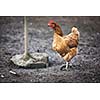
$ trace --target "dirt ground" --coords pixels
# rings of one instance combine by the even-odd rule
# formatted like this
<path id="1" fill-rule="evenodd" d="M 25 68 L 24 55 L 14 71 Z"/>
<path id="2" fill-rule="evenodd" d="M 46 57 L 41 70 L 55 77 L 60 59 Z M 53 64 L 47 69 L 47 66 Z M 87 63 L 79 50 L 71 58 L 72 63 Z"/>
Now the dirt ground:
<path id="1" fill-rule="evenodd" d="M 11 63 L 10 59 L 13 55 L 23 53 L 24 51 L 24 47 L 23 43 L 24 43 L 23 37 L 24 39 L 23 32 L 23 17 L 0 17 L 0 82 L 7 83 L 29 83 L 33 82 L 48 83 L 56 83 L 54 82 L 61 83 L 71 82 L 77 83 L 75 82 L 82 83 L 88 83 L 92 82 L 95 83 L 100 82 L 100 17 L 41 17 L 37 16 L 39 17 L 28 17 L 28 22 L 29 42 L 29 51 L 32 52 L 38 52 L 36 51 L 42 52 L 46 52 L 49 56 L 49 60 L 50 64 L 49 67 L 45 68 L 34 69 L 30 68 L 26 69 L 24 68 L 20 68 L 12 63 Z M 78 54 L 70 61 L 71 65 L 68 69 L 68 71 L 60 71 L 61 66 L 64 62 L 62 58 L 60 58 L 56 52 L 52 51 L 51 46 L 53 39 L 53 31 L 49 28 L 48 28 L 47 24 L 50 19 L 52 19 L 59 23 L 65 35 L 69 33 L 72 26 L 76 26 L 79 30 L 81 35 L 80 36 L 79 49 Z M 9 71 L 13 71 L 17 73 L 16 75 L 10 73 Z"/>

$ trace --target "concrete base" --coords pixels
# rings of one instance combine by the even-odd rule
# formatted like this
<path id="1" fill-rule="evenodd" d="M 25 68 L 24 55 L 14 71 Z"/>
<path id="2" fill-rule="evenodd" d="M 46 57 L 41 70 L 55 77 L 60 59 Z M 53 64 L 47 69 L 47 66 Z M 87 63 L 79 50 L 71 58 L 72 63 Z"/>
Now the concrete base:
<path id="1" fill-rule="evenodd" d="M 27 55 L 27 57 L 26 59 L 26 56 L 25 56 L 22 54 L 17 55 L 13 56 L 10 60 L 16 65 L 21 66 L 19 67 L 31 68 L 29 67 L 34 68 L 39 68 L 48 67 L 49 63 L 48 59 L 48 55 L 45 53 L 31 53 Z"/>

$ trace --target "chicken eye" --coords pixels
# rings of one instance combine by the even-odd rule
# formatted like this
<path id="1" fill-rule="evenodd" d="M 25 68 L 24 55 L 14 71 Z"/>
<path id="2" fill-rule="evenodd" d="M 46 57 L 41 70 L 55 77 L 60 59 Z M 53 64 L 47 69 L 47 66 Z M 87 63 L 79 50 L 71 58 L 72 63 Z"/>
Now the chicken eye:
<path id="1" fill-rule="evenodd" d="M 54 23 L 52 23 L 52 27 L 55 28 L 56 26 L 56 24 Z"/>

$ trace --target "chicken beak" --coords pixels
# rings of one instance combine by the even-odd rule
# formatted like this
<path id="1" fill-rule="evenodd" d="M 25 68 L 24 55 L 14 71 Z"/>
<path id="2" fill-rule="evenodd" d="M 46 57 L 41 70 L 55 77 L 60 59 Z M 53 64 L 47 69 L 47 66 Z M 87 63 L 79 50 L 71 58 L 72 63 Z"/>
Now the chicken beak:
<path id="1" fill-rule="evenodd" d="M 48 27 L 50 27 L 50 24 L 48 22 Z"/>

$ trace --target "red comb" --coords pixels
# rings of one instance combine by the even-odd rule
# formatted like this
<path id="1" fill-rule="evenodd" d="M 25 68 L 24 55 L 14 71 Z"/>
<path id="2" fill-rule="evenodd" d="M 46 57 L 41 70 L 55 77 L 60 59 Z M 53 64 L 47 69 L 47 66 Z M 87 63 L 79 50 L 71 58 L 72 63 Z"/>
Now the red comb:
<path id="1" fill-rule="evenodd" d="M 55 21 L 51 20 L 50 19 L 49 23 L 53 23 Z"/>

